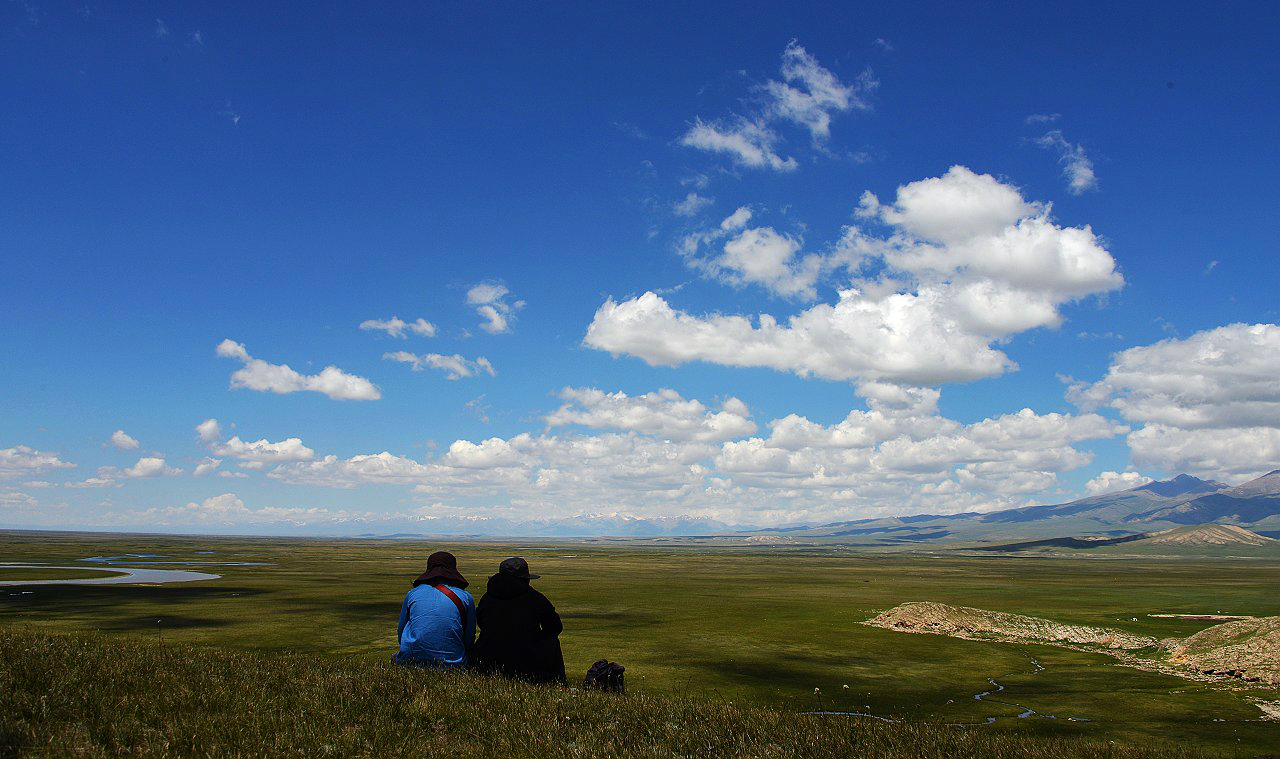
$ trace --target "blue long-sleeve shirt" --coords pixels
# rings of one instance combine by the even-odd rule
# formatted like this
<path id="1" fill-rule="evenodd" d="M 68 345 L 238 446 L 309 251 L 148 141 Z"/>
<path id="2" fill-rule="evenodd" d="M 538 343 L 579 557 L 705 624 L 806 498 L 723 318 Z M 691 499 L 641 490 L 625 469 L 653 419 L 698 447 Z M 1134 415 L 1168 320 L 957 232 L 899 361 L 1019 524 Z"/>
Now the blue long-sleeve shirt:
<path id="1" fill-rule="evenodd" d="M 461 667 L 466 666 L 475 637 L 476 621 L 475 601 L 470 594 L 459 588 L 448 586 L 462 602 L 466 612 L 465 626 L 454 602 L 438 589 L 424 583 L 413 588 L 405 595 L 400 615 L 398 631 L 400 646 L 399 658 L 403 661 Z"/>

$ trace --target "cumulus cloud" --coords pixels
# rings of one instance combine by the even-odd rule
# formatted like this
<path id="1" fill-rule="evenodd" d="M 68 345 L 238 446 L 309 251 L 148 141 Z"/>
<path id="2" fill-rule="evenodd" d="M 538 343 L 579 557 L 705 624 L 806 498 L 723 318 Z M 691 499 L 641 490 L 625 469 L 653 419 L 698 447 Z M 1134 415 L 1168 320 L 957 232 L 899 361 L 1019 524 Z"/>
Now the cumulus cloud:
<path id="1" fill-rule="evenodd" d="M 1105 471 L 1086 483 L 1085 488 L 1090 496 L 1107 494 L 1131 489 L 1149 483 L 1153 479 L 1136 472 L 1123 472 Z"/>
<path id="2" fill-rule="evenodd" d="M 394 315 L 388 320 L 376 320 L 372 319 L 363 321 L 358 327 L 363 330 L 381 331 L 392 337 L 403 339 L 407 337 L 406 332 L 425 337 L 433 337 L 437 331 L 435 326 L 421 317 L 412 322 L 406 322 Z"/>
<path id="3" fill-rule="evenodd" d="M 587 513 L 617 513 L 641 516 L 697 515 L 736 523 L 848 518 L 918 512 L 947 513 L 1025 505 L 1031 497 L 1057 484 L 1057 473 L 1089 464 L 1092 455 L 1075 447 L 1081 441 L 1114 437 L 1128 429 L 1095 414 L 1038 414 L 1028 409 L 967 424 L 939 415 L 937 389 L 868 382 L 857 387 L 868 409 L 851 411 L 844 420 L 828 426 L 794 414 L 768 423 L 769 434 L 759 437 L 744 405 L 730 397 L 717 411 L 668 389 L 636 396 L 587 388 L 566 388 L 561 407 L 547 416 L 548 427 L 582 427 L 602 431 L 584 434 L 573 431 L 454 441 L 442 454 L 419 461 L 386 451 L 343 459 L 333 456 L 275 467 L 268 476 L 287 483 L 349 488 L 367 484 L 407 486 L 441 504 L 478 502 L 492 504 L 480 511 L 548 518 Z"/>
<path id="4" fill-rule="evenodd" d="M 110 436 L 109 443 L 114 447 L 121 450 L 135 450 L 139 448 L 139 442 L 121 429 L 118 429 Z"/>
<path id="5" fill-rule="evenodd" d="M 1016 365 L 992 344 L 1030 328 L 1059 326 L 1063 304 L 1123 285 L 1114 261 L 1089 227 L 1060 227 L 1051 220 L 1046 207 L 1026 201 L 1014 187 L 957 165 L 944 175 L 903 185 L 890 205 L 865 192 L 857 212 L 862 219 L 887 226 L 889 234 L 878 237 L 855 225 L 824 253 L 801 255 L 801 242 L 766 227 L 749 228 L 750 210 L 726 219 L 719 227 L 686 240 L 683 252 L 690 265 L 730 283 L 761 285 L 778 295 L 809 297 L 823 273 L 876 271 L 876 279 L 853 278 L 851 287 L 839 289 L 835 304 L 818 304 L 780 323 L 774 316 L 697 315 L 678 310 L 652 291 L 619 303 L 610 299 L 596 312 L 583 344 L 664 367 L 699 361 L 742 367 L 762 367 L 836 380 L 888 380 L 923 385 L 996 376 Z M 698 249 L 740 228 L 719 253 L 699 254 Z"/>
<path id="6" fill-rule="evenodd" d="M 479 327 L 490 334 L 498 334 L 509 332 L 516 313 L 526 305 L 523 300 L 508 302 L 509 291 L 504 285 L 497 283 L 480 283 L 469 289 L 466 297 L 467 303 L 475 308 L 477 312 L 484 320 Z"/>
<path id="7" fill-rule="evenodd" d="M 1257 475 L 1280 466 L 1280 365 L 1280 326 L 1273 324 L 1237 324 L 1202 331 L 1184 339 L 1171 338 L 1150 345 L 1131 348 L 1115 354 L 1106 375 L 1096 383 L 1073 383 L 1067 397 L 1085 409 L 1106 406 L 1117 410 L 1126 420 L 1145 424 L 1127 439 L 1137 465 L 1169 471 L 1183 471 L 1210 477 Z"/>
<path id="8" fill-rule="evenodd" d="M 470 360 L 459 354 L 446 355 L 434 353 L 419 355 L 403 351 L 384 354 L 382 358 L 408 364 L 415 371 L 422 371 L 425 367 L 445 371 L 447 380 L 454 380 L 486 374 L 496 377 L 496 371 L 490 362 L 483 356 Z"/>
<path id="9" fill-rule="evenodd" d="M 216 419 L 208 419 L 196 426 L 197 436 L 210 450 L 214 455 L 236 459 L 242 462 L 253 462 L 261 464 L 303 461 L 314 459 L 315 452 L 303 444 L 300 438 L 293 437 L 277 442 L 272 442 L 264 438 L 257 441 L 243 441 L 238 435 L 223 441 L 220 426 Z M 196 471 L 197 476 L 217 469 L 219 460 L 207 458 Z"/>
<path id="10" fill-rule="evenodd" d="M 223 460 L 210 457 L 205 457 L 198 463 L 193 472 L 193 476 L 203 476 L 217 470 L 221 464 Z"/>
<path id="11" fill-rule="evenodd" d="M 56 454 L 37 450 L 24 445 L 20 445 L 0 450 L 0 479 L 7 479 L 21 477 L 28 477 L 41 472 L 57 469 L 74 467 L 74 464 L 61 460 Z"/>
<path id="12" fill-rule="evenodd" d="M 380 390 L 367 379 L 347 373 L 331 365 L 314 375 L 302 375 L 285 364 L 277 365 L 250 356 L 243 344 L 226 339 L 216 347 L 217 355 L 242 361 L 245 365 L 231 375 L 230 387 L 285 394 L 303 391 L 319 392 L 335 400 L 377 400 L 381 398 Z"/>
<path id="13" fill-rule="evenodd" d="M 163 476 L 174 476 L 182 473 L 182 469 L 168 466 L 165 457 L 141 457 L 134 465 L 119 471 L 119 475 L 128 478 L 151 478 Z"/>
<path id="14" fill-rule="evenodd" d="M 564 404 L 546 417 L 547 426 L 581 425 L 589 428 L 628 430 L 675 440 L 720 441 L 754 433 L 757 429 L 745 404 L 732 396 L 723 402 L 719 412 L 713 412 L 696 399 L 685 400 L 677 391 L 667 389 L 632 397 L 622 392 L 607 393 L 594 388 L 566 388 L 559 394 Z"/>
<path id="15" fill-rule="evenodd" d="M 1063 175 L 1068 184 L 1068 191 L 1074 195 L 1080 195 L 1087 191 L 1097 190 L 1098 182 L 1093 163 L 1082 146 L 1067 141 L 1060 130 L 1052 130 L 1034 141 L 1039 147 L 1057 150 L 1059 154 L 1059 160 L 1063 168 Z"/>
<path id="16" fill-rule="evenodd" d="M 867 97 L 877 89 L 878 83 L 869 69 L 864 71 L 853 84 L 846 84 L 793 40 L 782 53 L 781 80 L 769 80 L 759 88 L 761 106 L 748 116 L 740 116 L 730 120 L 708 122 L 698 118 L 679 140 L 682 145 L 710 152 L 728 154 L 739 165 L 750 168 L 766 168 L 781 172 L 794 171 L 799 165 L 793 157 L 784 157 L 776 150 L 781 137 L 770 125 L 779 122 L 793 124 L 808 131 L 815 146 L 829 138 L 832 114 L 855 110 L 869 110 Z"/>
<path id="17" fill-rule="evenodd" d="M 708 197 L 702 196 L 695 192 L 689 192 L 684 199 L 673 204 L 673 210 L 676 215 L 687 217 L 691 217 L 696 215 L 707 207 L 714 203 L 714 199 Z"/>

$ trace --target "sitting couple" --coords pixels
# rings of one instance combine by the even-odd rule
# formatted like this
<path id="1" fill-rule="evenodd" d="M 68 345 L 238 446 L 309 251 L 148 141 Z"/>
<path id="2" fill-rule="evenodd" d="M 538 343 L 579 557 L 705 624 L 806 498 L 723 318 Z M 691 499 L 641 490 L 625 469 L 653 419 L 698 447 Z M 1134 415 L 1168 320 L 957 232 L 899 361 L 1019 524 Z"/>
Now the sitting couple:
<path id="1" fill-rule="evenodd" d="M 477 606 L 466 589 L 468 582 L 458 571 L 455 556 L 442 550 L 429 556 L 426 571 L 415 580 L 402 605 L 398 627 L 399 652 L 392 657 L 394 663 L 450 669 L 470 666 L 482 672 L 496 673 L 534 682 L 567 684 L 558 636 L 564 627 L 554 607 L 544 595 L 529 585 L 534 578 L 524 558 L 508 558 L 500 563 L 498 572 L 489 578 L 487 589 Z M 475 641 L 477 624 L 481 632 Z"/>

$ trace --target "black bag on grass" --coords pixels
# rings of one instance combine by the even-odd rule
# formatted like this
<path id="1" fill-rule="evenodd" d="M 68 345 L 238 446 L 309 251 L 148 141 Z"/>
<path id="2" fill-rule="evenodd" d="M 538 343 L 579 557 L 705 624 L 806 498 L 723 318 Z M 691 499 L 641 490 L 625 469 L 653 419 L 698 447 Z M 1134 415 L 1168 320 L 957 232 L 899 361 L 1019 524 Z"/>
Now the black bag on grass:
<path id="1" fill-rule="evenodd" d="M 603 659 L 596 662 L 589 668 L 584 681 L 584 688 L 617 693 L 625 693 L 625 685 L 624 678 L 625 666 Z"/>

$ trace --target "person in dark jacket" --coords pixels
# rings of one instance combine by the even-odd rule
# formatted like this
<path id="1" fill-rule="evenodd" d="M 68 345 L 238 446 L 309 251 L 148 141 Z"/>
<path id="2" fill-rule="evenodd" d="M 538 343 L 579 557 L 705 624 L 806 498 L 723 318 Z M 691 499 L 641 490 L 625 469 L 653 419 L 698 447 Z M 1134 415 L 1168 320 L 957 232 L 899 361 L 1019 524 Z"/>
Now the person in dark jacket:
<path id="1" fill-rule="evenodd" d="M 474 649 L 474 662 L 477 669 L 533 682 L 567 684 L 564 662 L 558 638 L 563 626 L 555 608 L 545 596 L 529 584 L 539 576 L 530 574 L 527 562 L 522 557 L 503 560 L 497 573 L 488 579 L 487 591 L 481 598 L 477 611 L 480 633 Z"/>

